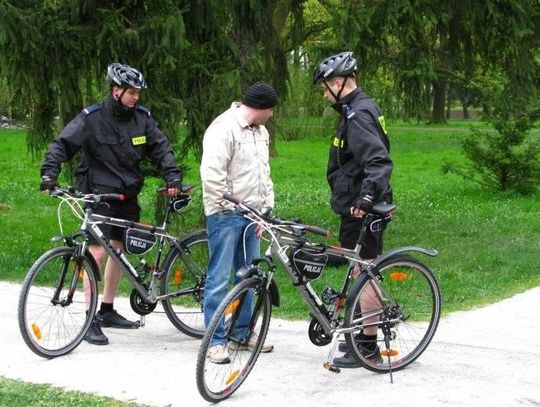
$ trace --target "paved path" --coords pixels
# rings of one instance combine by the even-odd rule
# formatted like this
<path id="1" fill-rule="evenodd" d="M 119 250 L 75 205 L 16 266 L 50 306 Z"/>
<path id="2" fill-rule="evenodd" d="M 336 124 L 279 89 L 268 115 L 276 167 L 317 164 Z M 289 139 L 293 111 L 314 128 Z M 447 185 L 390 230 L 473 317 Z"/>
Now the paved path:
<path id="1" fill-rule="evenodd" d="M 456 313 L 442 320 L 433 342 L 421 358 L 406 370 L 394 373 L 394 384 L 390 383 L 388 375 L 378 375 L 362 369 L 344 370 L 338 375 L 321 368 L 327 349 L 313 346 L 307 336 L 307 323 L 272 320 L 268 339 L 276 346 L 272 354 L 261 355 L 253 371 L 241 388 L 219 406 L 250 406 L 254 407 L 301 405 L 318 406 L 359 405 L 376 406 L 540 406 L 540 287 L 493 305 L 473 311 Z M 176 331 L 162 313 L 148 315 L 145 328 L 131 331 L 105 329 L 111 344 L 102 348 L 84 343 L 68 356 L 47 361 L 35 355 L 26 347 L 19 334 L 16 313 L 19 285 L 0 282 L 0 324 L 3 328 L 0 337 L 0 376 L 39 383 L 48 383 L 71 390 L 78 390 L 151 405 L 193 407 L 210 405 L 199 396 L 195 382 L 195 365 L 198 342 Z M 126 302 L 118 301 L 118 309 L 128 317 L 134 316 Z"/>

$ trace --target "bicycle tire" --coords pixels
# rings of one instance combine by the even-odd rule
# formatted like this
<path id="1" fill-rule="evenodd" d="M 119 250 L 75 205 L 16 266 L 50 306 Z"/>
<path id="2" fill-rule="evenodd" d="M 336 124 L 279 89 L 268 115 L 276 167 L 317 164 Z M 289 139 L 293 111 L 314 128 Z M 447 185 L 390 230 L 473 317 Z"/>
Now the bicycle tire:
<path id="1" fill-rule="evenodd" d="M 28 347 L 39 356 L 46 358 L 53 358 L 64 355 L 72 351 L 80 344 L 89 328 L 95 314 L 98 298 L 97 272 L 92 259 L 86 256 L 82 259 L 81 270 L 77 271 L 72 267 L 76 264 L 73 256 L 75 249 L 68 247 L 59 247 L 50 250 L 45 253 L 32 265 L 23 282 L 18 305 L 18 321 L 21 334 Z M 75 272 L 82 273 L 77 277 L 78 281 L 73 297 L 73 301 L 69 305 L 63 304 L 55 304 L 51 301 L 57 288 L 61 289 L 59 299 L 65 299 L 71 282 Z M 87 278 L 89 298 L 85 298 L 84 281 L 84 274 Z M 61 287 L 62 273 L 66 276 Z"/>
<path id="2" fill-rule="evenodd" d="M 258 358 L 267 335 L 271 316 L 271 299 L 268 291 L 264 290 L 264 282 L 260 278 L 252 277 L 241 282 L 233 288 L 219 305 L 205 333 L 199 349 L 196 368 L 196 380 L 199 392 L 204 399 L 210 402 L 219 402 L 231 396 L 247 378 Z M 255 311 L 256 318 L 252 322 L 250 332 L 257 332 L 255 344 L 251 347 L 240 343 L 234 337 L 234 331 L 237 326 L 239 313 L 242 309 L 242 305 L 247 295 L 251 295 L 252 317 Z M 210 343 L 220 322 L 223 323 L 226 341 L 231 363 L 219 364 L 210 361 L 209 354 Z"/>
<path id="3" fill-rule="evenodd" d="M 200 230 L 178 241 L 183 250 L 173 247 L 165 260 L 163 268 L 164 274 L 161 283 L 161 295 L 169 295 L 162 302 L 165 313 L 173 325 L 182 332 L 189 336 L 201 339 L 204 333 L 204 315 L 203 311 L 204 295 L 204 285 L 209 258 L 208 245 L 208 239 L 206 230 Z"/>
<path id="4" fill-rule="evenodd" d="M 433 273 L 427 266 L 408 255 L 398 255 L 383 262 L 373 271 L 382 290 L 382 296 L 377 294 L 377 299 L 372 301 L 373 296 L 376 292 L 381 293 L 381 289 L 373 289 L 372 277 L 366 273 L 362 273 L 351 289 L 348 300 L 344 323 L 345 327 L 359 326 L 358 318 L 361 314 L 362 304 L 368 305 L 371 300 L 371 312 L 380 312 L 378 320 L 366 319 L 365 323 L 378 323 L 377 343 L 381 357 L 371 355 L 369 351 L 362 351 L 361 344 L 353 333 L 345 335 L 348 347 L 362 366 L 373 372 L 386 373 L 403 369 L 415 361 L 425 350 L 434 336 L 440 318 L 441 308 L 441 297 L 439 285 Z M 389 334 L 387 338 L 389 342 L 387 347 L 383 333 L 385 329 Z"/>

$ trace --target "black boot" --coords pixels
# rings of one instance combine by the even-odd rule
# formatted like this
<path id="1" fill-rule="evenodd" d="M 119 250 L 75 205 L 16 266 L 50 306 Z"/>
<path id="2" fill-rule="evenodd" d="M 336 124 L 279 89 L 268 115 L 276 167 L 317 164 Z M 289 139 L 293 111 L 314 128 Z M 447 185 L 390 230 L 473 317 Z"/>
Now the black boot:
<path id="1" fill-rule="evenodd" d="M 109 344 L 108 338 L 104 335 L 102 331 L 98 320 L 94 316 L 94 318 L 84 338 L 88 342 L 92 344 L 99 345 L 105 345 Z"/>
<path id="2" fill-rule="evenodd" d="M 362 355 L 371 362 L 376 364 L 384 362 L 380 354 L 380 350 L 376 341 L 376 336 L 365 336 L 362 332 L 355 337 L 355 341 L 360 349 Z M 361 367 L 360 364 L 349 350 L 347 343 L 339 343 L 338 350 L 346 352 L 344 356 L 339 358 L 334 358 L 334 366 L 342 368 L 354 368 Z"/>
<path id="3" fill-rule="evenodd" d="M 103 313 L 100 310 L 96 315 L 96 316 L 102 327 L 110 327 L 124 329 L 137 329 L 140 325 L 139 321 L 129 321 L 124 317 L 117 313 L 117 311 L 113 309 L 114 310 L 107 311 Z"/>

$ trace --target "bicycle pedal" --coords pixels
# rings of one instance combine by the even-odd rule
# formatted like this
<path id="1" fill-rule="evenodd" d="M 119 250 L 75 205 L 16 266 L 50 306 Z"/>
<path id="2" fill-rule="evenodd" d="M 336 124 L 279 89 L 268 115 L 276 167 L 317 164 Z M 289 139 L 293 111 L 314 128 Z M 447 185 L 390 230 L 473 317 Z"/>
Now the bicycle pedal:
<path id="1" fill-rule="evenodd" d="M 334 373 L 340 373 L 341 371 L 342 370 L 338 367 L 328 362 L 325 362 L 323 365 L 323 366 L 325 369 L 330 371 Z"/>

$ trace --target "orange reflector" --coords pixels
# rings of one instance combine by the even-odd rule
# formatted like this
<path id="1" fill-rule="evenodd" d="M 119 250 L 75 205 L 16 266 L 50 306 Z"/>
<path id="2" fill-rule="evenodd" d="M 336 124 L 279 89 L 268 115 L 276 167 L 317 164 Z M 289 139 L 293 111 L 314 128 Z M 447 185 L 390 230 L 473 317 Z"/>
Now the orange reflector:
<path id="1" fill-rule="evenodd" d="M 177 268 L 175 271 L 174 276 L 174 285 L 179 286 L 182 280 L 182 270 L 181 268 Z"/>
<path id="2" fill-rule="evenodd" d="M 239 374 L 239 370 L 236 370 L 229 376 L 225 382 L 226 385 L 228 385 L 233 382 L 238 378 Z"/>
<path id="3" fill-rule="evenodd" d="M 40 340 L 42 339 L 42 336 L 40 328 L 34 323 L 33 322 L 31 326 L 34 334 L 37 339 Z"/>
<path id="4" fill-rule="evenodd" d="M 404 280 L 408 278 L 408 274 L 403 272 L 392 272 L 394 273 L 390 273 L 389 278 L 394 281 L 400 281 Z"/>
<path id="5" fill-rule="evenodd" d="M 385 357 L 392 356 L 396 356 L 399 354 L 398 350 L 394 349 L 381 349 L 380 352 L 381 356 L 387 356 Z"/>
<path id="6" fill-rule="evenodd" d="M 80 279 L 84 278 L 84 272 L 82 271 L 79 272 L 79 277 Z"/>
<path id="7" fill-rule="evenodd" d="M 225 315 L 227 316 L 233 313 L 238 307 L 240 303 L 240 299 L 236 299 L 227 307 L 225 311 Z"/>

